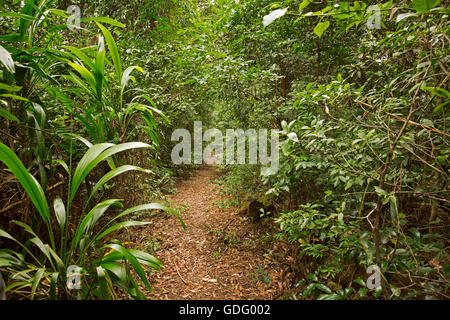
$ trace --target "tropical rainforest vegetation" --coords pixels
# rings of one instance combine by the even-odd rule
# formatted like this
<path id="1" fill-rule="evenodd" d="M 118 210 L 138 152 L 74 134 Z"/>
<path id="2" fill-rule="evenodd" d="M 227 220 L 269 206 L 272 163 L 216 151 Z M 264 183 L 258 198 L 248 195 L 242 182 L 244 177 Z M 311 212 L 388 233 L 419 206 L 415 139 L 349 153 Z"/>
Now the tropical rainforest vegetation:
<path id="1" fill-rule="evenodd" d="M 148 279 L 163 266 L 157 255 L 124 244 L 119 231 L 151 223 L 138 219 L 138 212 L 168 213 L 186 227 L 179 211 L 160 201 L 163 191 L 173 185 L 174 179 L 188 176 L 198 165 L 173 165 L 171 133 L 177 128 L 193 129 L 194 121 L 225 131 L 230 128 L 266 128 L 280 131 L 280 170 L 262 170 L 261 165 L 217 165 L 226 193 L 237 207 L 262 198 L 271 203 L 275 211 L 261 219 L 272 226 L 271 241 L 289 244 L 283 256 L 295 276 L 280 299 L 449 299 L 450 152 L 447 126 L 449 118 L 449 1 L 438 0 L 370 1 L 292 0 L 275 2 L 271 0 L 209 1 L 192 0 L 116 1 L 80 0 L 0 0 L 0 266 L 9 299 L 146 299 L 152 289 Z M 81 268 L 82 290 L 69 290 L 67 268 L 76 265 Z M 382 284 L 371 291 L 366 282 L 368 266 L 378 266 Z M 80 10 L 80 26 L 73 25 L 75 11 L 66 10 L 75 4 Z"/>

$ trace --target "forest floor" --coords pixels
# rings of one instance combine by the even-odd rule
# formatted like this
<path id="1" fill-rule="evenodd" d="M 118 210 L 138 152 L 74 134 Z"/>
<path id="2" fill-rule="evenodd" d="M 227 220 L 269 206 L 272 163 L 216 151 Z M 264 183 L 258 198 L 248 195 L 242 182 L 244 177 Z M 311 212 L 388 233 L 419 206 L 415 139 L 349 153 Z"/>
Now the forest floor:
<path id="1" fill-rule="evenodd" d="M 142 249 L 149 251 L 163 263 L 161 271 L 154 273 L 148 278 L 154 291 L 148 295 L 148 299 L 273 299 L 282 298 L 286 268 L 275 260 L 272 254 L 274 242 L 264 230 L 263 222 L 252 222 L 250 218 L 238 213 L 238 208 L 220 205 L 227 197 L 219 191 L 221 187 L 213 181 L 219 176 L 213 166 L 205 166 L 195 172 L 194 176 L 177 184 L 177 193 L 167 196 L 170 206 L 178 210 L 186 226 L 185 231 L 176 216 L 157 214 L 148 220 L 152 223 L 134 233 L 131 240 Z"/>

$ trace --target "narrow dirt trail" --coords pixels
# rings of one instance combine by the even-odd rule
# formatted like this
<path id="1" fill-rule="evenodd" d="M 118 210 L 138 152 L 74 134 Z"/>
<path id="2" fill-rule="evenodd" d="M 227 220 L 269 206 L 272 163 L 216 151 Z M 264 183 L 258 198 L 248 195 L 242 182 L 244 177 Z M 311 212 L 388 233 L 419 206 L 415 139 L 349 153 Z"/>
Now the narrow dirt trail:
<path id="1" fill-rule="evenodd" d="M 219 209 L 217 205 L 225 198 L 219 191 L 219 186 L 213 182 L 217 176 L 213 167 L 208 166 L 196 171 L 193 177 L 179 183 L 176 194 L 168 196 L 171 207 L 181 209 L 181 215 L 187 227 L 185 231 L 175 216 L 158 215 L 151 218 L 151 224 L 142 228 L 135 239 L 141 247 L 153 245 L 154 254 L 163 264 L 162 270 L 153 274 L 149 279 L 154 291 L 147 298 L 154 299 L 275 299 L 279 297 L 283 286 L 281 265 L 268 258 L 266 254 L 270 248 L 268 241 L 258 230 L 260 226 L 238 213 L 236 208 Z"/>

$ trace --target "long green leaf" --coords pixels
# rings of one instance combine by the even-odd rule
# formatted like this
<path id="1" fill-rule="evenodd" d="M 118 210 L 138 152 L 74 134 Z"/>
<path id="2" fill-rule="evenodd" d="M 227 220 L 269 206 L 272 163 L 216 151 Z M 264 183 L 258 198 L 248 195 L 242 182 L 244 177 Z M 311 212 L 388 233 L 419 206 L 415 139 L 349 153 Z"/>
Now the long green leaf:
<path id="1" fill-rule="evenodd" d="M 149 224 L 150 222 L 130 221 L 126 221 L 119 223 L 112 226 L 107 229 L 99 235 L 95 237 L 95 240 L 98 240 L 115 231 L 123 227 L 140 226 Z"/>
<path id="2" fill-rule="evenodd" d="M 106 17 L 88 17 L 86 18 L 82 18 L 81 21 L 92 21 L 104 23 L 123 28 L 127 26 L 113 19 Z"/>
<path id="3" fill-rule="evenodd" d="M 134 257 L 132 253 L 122 246 L 117 244 L 110 244 L 106 246 L 114 250 L 119 252 L 132 266 L 143 282 L 146 288 L 152 293 L 152 289 L 149 283 L 145 273 L 141 265 L 137 259 L 138 258 Z"/>
<path id="4" fill-rule="evenodd" d="M 32 21 L 36 20 L 36 18 L 32 16 L 24 14 L 12 12 L 0 12 L 0 17 L 11 17 L 20 18 L 26 20 Z"/>
<path id="5" fill-rule="evenodd" d="M 61 259 L 48 244 L 44 244 L 44 243 L 33 230 L 29 225 L 20 221 L 13 220 L 12 223 L 13 223 L 23 228 L 26 232 L 30 233 L 33 237 L 33 238 L 29 240 L 32 243 L 36 245 L 47 258 L 53 268 L 55 269 L 55 265 L 53 264 L 53 260 L 55 261 L 58 266 L 59 270 L 63 268 L 63 263 Z"/>
<path id="6" fill-rule="evenodd" d="M 105 57 L 106 53 L 104 48 L 103 39 L 101 39 L 99 45 L 99 51 L 96 58 L 94 69 L 97 96 L 99 100 L 102 100 L 102 92 L 104 76 L 105 61 Z"/>
<path id="7" fill-rule="evenodd" d="M 98 204 L 84 217 L 77 229 L 72 241 L 72 250 L 74 250 L 76 246 L 78 246 L 83 235 L 83 234 L 87 234 L 92 230 L 96 223 L 111 205 L 122 202 L 120 199 L 109 199 Z"/>
<path id="8" fill-rule="evenodd" d="M 0 230 L 0 237 L 3 237 L 11 240 L 16 241 L 14 237 L 13 237 L 8 233 L 5 231 L 1 229 Z"/>
<path id="9" fill-rule="evenodd" d="M 136 257 L 141 264 L 147 265 L 155 269 L 160 270 L 159 266 L 162 266 L 162 263 L 157 259 L 153 256 L 146 252 L 138 250 L 130 249 L 129 251 Z"/>
<path id="10" fill-rule="evenodd" d="M 9 120 L 17 122 L 20 122 L 20 120 L 15 116 L 6 110 L 2 108 L 0 108 L 0 116 Z"/>
<path id="11" fill-rule="evenodd" d="M 144 73 L 144 71 L 141 67 L 137 66 L 130 66 L 132 67 L 128 67 L 124 72 L 121 79 L 121 94 L 123 95 L 124 90 L 128 83 L 131 78 L 131 73 L 135 70 L 137 70 L 141 72 L 142 73 Z"/>
<path id="12" fill-rule="evenodd" d="M 323 34 L 328 28 L 330 24 L 329 20 L 324 22 L 319 22 L 315 27 L 313 31 L 320 39 Z"/>
<path id="13" fill-rule="evenodd" d="M 75 47 L 69 46 L 64 46 L 63 48 L 67 49 L 77 58 L 87 66 L 92 69 L 94 69 L 94 64 L 92 60 L 81 50 Z"/>
<path id="14" fill-rule="evenodd" d="M 96 23 L 101 30 L 103 34 L 108 45 L 109 50 L 116 70 L 116 74 L 118 82 L 120 83 L 121 81 L 122 75 L 122 71 L 120 58 L 117 46 L 115 41 L 109 30 L 104 27 L 104 26 L 97 22 Z"/>
<path id="15" fill-rule="evenodd" d="M 10 53 L 4 48 L 0 45 L 0 63 L 4 65 L 4 66 L 9 72 L 14 73 L 15 73 L 15 67 L 14 62 L 12 58 Z"/>
<path id="16" fill-rule="evenodd" d="M 12 172 L 22 186 L 25 190 L 41 216 L 45 223 L 49 223 L 50 219 L 50 213 L 46 197 L 44 192 L 41 186 L 38 182 L 26 169 L 23 164 L 14 152 L 5 145 L 0 142 L 0 159 Z"/>
<path id="17" fill-rule="evenodd" d="M 65 229 L 66 221 L 66 212 L 64 204 L 61 198 L 59 197 L 58 197 L 54 199 L 54 209 L 57 220 L 60 227 L 61 232 L 62 231 Z"/>
<path id="18" fill-rule="evenodd" d="M 41 268 L 37 270 L 36 273 L 33 278 L 33 281 L 31 295 L 30 299 L 33 300 L 36 292 L 37 288 L 41 281 L 44 276 L 45 270 L 44 268 Z"/>
<path id="19" fill-rule="evenodd" d="M 126 165 L 125 165 L 118 168 L 112 170 L 106 174 L 97 182 L 92 191 L 86 203 L 90 203 L 89 202 L 94 194 L 106 183 L 115 177 L 119 175 L 128 171 L 139 171 L 147 173 L 151 172 L 148 170 L 146 170 L 136 166 Z"/>
<path id="20" fill-rule="evenodd" d="M 97 165 L 96 160 L 98 156 L 106 149 L 114 145 L 109 143 L 105 143 L 103 144 L 98 144 L 91 147 L 85 154 L 80 161 L 74 173 L 70 190 L 68 207 L 69 207 L 80 185 L 85 178 L 93 168 Z"/>
<path id="21" fill-rule="evenodd" d="M 147 204 L 139 205 L 125 210 L 114 218 L 107 224 L 109 224 L 118 219 L 126 215 L 136 212 L 146 210 L 161 210 L 175 215 L 179 220 L 183 228 L 186 229 L 184 222 L 181 218 L 177 211 L 168 207 L 161 203 L 149 203 Z"/>
<path id="22" fill-rule="evenodd" d="M 101 263 L 101 267 L 111 272 L 122 282 L 122 286 L 126 289 L 127 281 L 128 279 L 125 268 L 122 264 L 112 261 L 106 261 Z"/>
<path id="23" fill-rule="evenodd" d="M 92 88 L 92 89 L 96 90 L 96 82 L 95 78 L 89 70 L 83 66 L 79 65 L 75 63 L 69 63 L 69 65 L 79 73 L 83 78 Z"/>
<path id="24" fill-rule="evenodd" d="M 106 278 L 105 280 L 106 274 L 104 269 L 102 266 L 98 266 L 96 269 L 99 282 L 101 297 L 101 298 L 105 300 L 109 299 L 109 296 L 107 287 Z"/>
<path id="25" fill-rule="evenodd" d="M 97 164 L 102 161 L 107 159 L 117 153 L 132 149 L 141 148 L 151 148 L 151 146 L 145 143 L 139 142 L 127 142 L 129 143 L 124 143 L 116 145 L 114 145 L 103 152 L 99 155 L 97 160 Z"/>
<path id="26" fill-rule="evenodd" d="M 92 146 L 86 153 L 80 161 L 76 169 L 74 174 L 69 197 L 69 206 L 73 199 L 79 187 L 82 182 L 93 168 L 97 166 L 100 162 L 106 160 L 110 157 L 117 153 L 131 149 L 138 148 L 147 148 L 152 146 L 147 144 L 139 142 L 130 142 L 117 145 L 107 143 L 99 144 Z"/>

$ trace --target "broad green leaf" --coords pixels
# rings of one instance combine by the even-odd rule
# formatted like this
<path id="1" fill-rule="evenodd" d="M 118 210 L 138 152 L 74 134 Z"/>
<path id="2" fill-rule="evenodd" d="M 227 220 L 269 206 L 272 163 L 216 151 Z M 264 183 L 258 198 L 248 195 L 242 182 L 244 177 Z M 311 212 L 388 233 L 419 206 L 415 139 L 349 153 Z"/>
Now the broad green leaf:
<path id="1" fill-rule="evenodd" d="M 98 240 L 115 231 L 119 229 L 124 227 L 139 226 L 146 225 L 150 223 L 150 222 L 130 221 L 123 221 L 125 222 L 118 223 L 108 228 L 103 232 L 100 235 L 96 236 L 94 240 Z"/>
<path id="2" fill-rule="evenodd" d="M 20 120 L 8 111 L 2 108 L 0 108 L 0 116 L 9 120 L 17 122 L 20 122 Z"/>
<path id="3" fill-rule="evenodd" d="M 421 89 L 425 90 L 435 95 L 449 99 L 450 97 L 450 92 L 444 89 L 439 87 L 435 87 L 421 86 Z"/>
<path id="4" fill-rule="evenodd" d="M 415 13 L 402 13 L 404 14 L 399 14 L 396 19 L 396 21 L 397 23 L 405 19 L 413 16 L 417 16 L 417 14 Z"/>
<path id="5" fill-rule="evenodd" d="M 315 281 L 317 282 L 318 280 L 318 278 L 316 274 L 312 273 L 308 273 L 306 276 L 306 278 L 310 280 Z"/>
<path id="6" fill-rule="evenodd" d="M 24 41 L 29 27 L 31 22 L 27 17 L 33 17 L 33 19 L 38 19 L 35 15 L 38 8 L 37 7 L 33 2 L 29 1 L 25 1 L 25 4 L 21 10 L 20 14 L 24 15 L 24 17 L 21 17 L 20 20 L 19 26 L 20 42 Z"/>
<path id="7" fill-rule="evenodd" d="M 368 289 L 365 287 L 363 287 L 359 289 L 358 292 L 358 296 L 362 298 L 362 297 L 366 297 L 368 292 Z"/>
<path id="8" fill-rule="evenodd" d="M 339 295 L 335 294 L 324 294 L 320 295 L 317 299 L 318 300 L 340 300 L 342 299 Z"/>
<path id="9" fill-rule="evenodd" d="M 145 143 L 139 142 L 127 142 L 129 143 L 124 143 L 116 145 L 111 146 L 111 147 L 104 151 L 99 155 L 97 160 L 97 164 L 101 161 L 105 160 L 110 157 L 117 153 L 132 149 L 141 148 L 151 148 L 151 146 Z"/>
<path id="10" fill-rule="evenodd" d="M 415 228 L 410 228 L 409 230 L 416 238 L 420 238 L 420 233 L 417 228 L 413 227 Z"/>
<path id="11" fill-rule="evenodd" d="M 168 120 L 168 119 L 164 114 L 163 112 L 158 109 L 151 106 L 146 105 L 138 103 L 134 103 L 130 105 L 131 106 L 127 109 L 123 122 L 124 124 L 128 124 L 132 117 L 136 114 L 140 114 L 144 119 L 147 123 L 149 129 L 154 130 L 156 127 L 156 123 L 153 117 L 153 111 L 161 116 L 166 120 Z"/>
<path id="12" fill-rule="evenodd" d="M 320 22 L 316 25 L 314 29 L 314 33 L 320 38 L 327 29 L 329 27 L 330 23 L 331 22 L 328 21 L 324 22 Z"/>
<path id="13" fill-rule="evenodd" d="M 140 104 L 138 105 L 144 106 L 151 109 L 154 112 L 160 115 L 168 122 L 170 122 L 170 119 L 166 117 L 164 113 L 160 110 L 152 99 L 146 95 L 145 95 L 141 97 L 145 99 L 148 101 L 149 101 L 152 106 L 152 107 L 145 105 Z"/>
<path id="14" fill-rule="evenodd" d="M 152 289 L 149 283 L 145 273 L 136 257 L 134 257 L 132 253 L 122 246 L 117 244 L 110 244 L 106 246 L 114 250 L 119 252 L 132 266 L 143 282 L 146 288 L 152 293 Z"/>
<path id="15" fill-rule="evenodd" d="M 55 252 L 48 244 L 44 244 L 40 238 L 36 236 L 36 237 L 33 238 L 29 240 L 29 241 L 38 247 L 41 251 L 47 257 L 48 261 L 53 269 L 55 270 L 57 269 L 53 262 L 54 260 L 59 270 L 63 270 L 64 268 L 64 264 L 60 258 Z M 17 224 L 17 221 L 14 222 Z"/>
<path id="16" fill-rule="evenodd" d="M 10 293 L 15 293 L 15 292 L 23 289 L 29 287 L 31 287 L 31 283 L 28 281 L 17 281 L 10 284 L 5 288 L 5 292 Z"/>
<path id="17" fill-rule="evenodd" d="M 303 0 L 301 4 L 300 5 L 298 10 L 301 11 L 313 1 L 311 0 Z"/>
<path id="18" fill-rule="evenodd" d="M 128 278 L 125 267 L 121 264 L 113 261 L 105 261 L 100 264 L 102 268 L 111 272 L 122 282 L 124 286 L 126 286 L 128 281 Z"/>
<path id="19" fill-rule="evenodd" d="M 356 283 L 365 288 L 366 287 L 366 283 L 364 281 L 361 277 L 357 277 L 354 281 Z"/>
<path id="20" fill-rule="evenodd" d="M 413 0 L 412 3 L 413 7 L 417 12 L 422 13 L 428 12 L 431 9 L 435 7 L 439 4 L 440 4 L 442 0 Z"/>
<path id="21" fill-rule="evenodd" d="M 103 47 L 103 50 L 100 50 L 97 55 L 94 69 L 96 88 L 96 92 L 99 100 L 102 100 L 102 92 L 104 76 L 105 59 L 105 55 L 106 53 Z"/>
<path id="22" fill-rule="evenodd" d="M 57 160 L 53 160 L 52 163 L 57 163 L 62 166 L 67 173 L 70 174 L 70 170 L 66 162 L 60 159 L 55 159 Z"/>
<path id="23" fill-rule="evenodd" d="M 81 21 L 83 22 L 87 21 L 91 21 L 109 24 L 110 25 L 122 28 L 126 27 L 127 26 L 113 19 L 106 17 L 89 17 L 87 18 L 82 18 Z"/>
<path id="24" fill-rule="evenodd" d="M 374 294 L 375 298 L 379 298 L 380 297 L 383 290 L 381 286 L 380 286 L 376 288 L 374 292 Z"/>
<path id="25" fill-rule="evenodd" d="M 320 283 L 316 283 L 315 287 L 324 292 L 330 294 L 332 293 L 332 291 L 329 287 L 324 284 Z"/>
<path id="26" fill-rule="evenodd" d="M 28 102 L 29 101 L 28 99 L 17 95 L 11 94 L 0 94 L 0 97 L 10 98 L 16 100 L 24 101 Z"/>
<path id="27" fill-rule="evenodd" d="M 299 142 L 297 135 L 295 132 L 291 132 L 287 134 L 287 137 L 290 138 L 288 139 L 293 141 L 295 142 Z"/>
<path id="28" fill-rule="evenodd" d="M 68 80 L 79 86 L 83 89 L 85 90 L 83 91 L 92 95 L 93 91 L 92 88 L 93 90 L 92 85 L 90 89 L 87 83 L 86 83 L 80 78 L 73 73 L 74 72 L 69 71 L 69 74 L 71 75 L 64 75 L 63 77 Z"/>
<path id="29" fill-rule="evenodd" d="M 377 186 L 374 186 L 375 190 L 379 197 L 380 196 L 386 196 L 388 193 L 384 190 Z"/>
<path id="30" fill-rule="evenodd" d="M 72 136 L 80 141 L 84 144 L 89 148 L 90 148 L 94 145 L 92 143 L 83 137 L 79 135 L 75 134 L 72 134 Z"/>
<path id="31" fill-rule="evenodd" d="M 314 290 L 316 283 L 310 283 L 303 292 L 302 295 L 302 296 L 306 298 L 310 293 Z"/>
<path id="32" fill-rule="evenodd" d="M 439 105 L 435 108 L 433 109 L 433 113 L 437 113 L 441 112 L 446 105 L 450 103 L 450 100 L 447 101 Z"/>
<path id="33" fill-rule="evenodd" d="M 57 290 L 58 282 L 59 272 L 55 272 L 50 275 L 50 300 L 56 300 L 57 298 Z"/>
<path id="34" fill-rule="evenodd" d="M 29 225 L 23 222 L 15 220 L 12 220 L 12 224 L 13 223 L 21 227 L 27 232 L 33 236 L 29 241 L 30 242 L 37 246 L 40 250 L 47 258 L 51 265 L 51 267 L 55 269 L 55 264 L 54 266 L 52 256 L 60 269 L 63 265 L 63 263 L 53 250 L 48 244 L 44 244 L 44 243 Z"/>
<path id="35" fill-rule="evenodd" d="M 18 91 L 23 87 L 11 85 L 8 85 L 4 83 L 0 83 L 0 90 L 6 90 L 12 92 L 16 92 Z"/>

